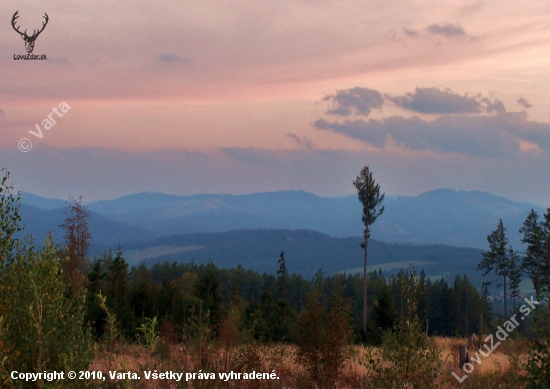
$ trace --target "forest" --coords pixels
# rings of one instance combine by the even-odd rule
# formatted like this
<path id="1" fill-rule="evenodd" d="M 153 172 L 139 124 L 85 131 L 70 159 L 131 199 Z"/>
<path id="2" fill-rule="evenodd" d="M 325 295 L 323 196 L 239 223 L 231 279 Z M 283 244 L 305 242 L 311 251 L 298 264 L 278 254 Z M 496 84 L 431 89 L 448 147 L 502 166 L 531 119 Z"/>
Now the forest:
<path id="1" fill-rule="evenodd" d="M 434 280 L 415 267 L 387 276 L 380 270 L 351 274 L 325 274 L 320 267 L 311 279 L 288 271 L 292 259 L 279 252 L 275 273 L 260 273 L 243 267 L 223 268 L 212 263 L 176 262 L 143 263 L 129 266 L 121 246 L 90 258 L 90 238 L 87 209 L 80 198 L 72 198 L 63 226 L 65 246 L 54 245 L 52 236 L 45 237 L 45 243 L 37 246 L 33 237 L 17 238 L 24 225 L 19 213 L 20 193 L 16 193 L 5 170 L 0 187 L 0 387 L 77 387 L 122 388 L 128 387 L 237 388 L 405 388 L 458 387 L 451 373 L 463 375 L 464 360 L 456 362 L 459 342 L 470 342 L 479 338 L 480 350 L 489 335 L 510 324 L 509 317 L 519 313 L 523 298 L 518 287 L 524 272 L 532 281 L 537 303 L 543 301 L 549 285 L 550 243 L 550 208 L 541 222 L 534 210 L 527 218 L 522 229 L 526 251 L 520 254 L 508 246 L 502 221 L 488 238 L 488 248 L 478 266 L 480 273 L 497 276 L 496 287 L 503 292 L 504 305 L 497 311 L 489 296 L 489 281 L 478 288 L 463 274 L 449 283 L 443 278 Z M 462 388 L 531 388 L 550 387 L 550 353 L 547 303 L 541 305 L 503 344 L 508 367 L 469 375 Z M 11 372 L 92 371 L 85 380 L 47 380 L 45 375 L 32 383 L 16 379 Z M 230 373 L 275 373 L 278 379 L 262 380 L 220 379 Z M 152 371 L 196 374 L 183 381 L 134 379 L 151 377 Z M 365 270 L 367 250 L 370 214 L 365 215 Z M 114 374 L 103 381 L 98 372 Z M 442 339 L 451 342 L 448 349 L 441 346 Z"/>

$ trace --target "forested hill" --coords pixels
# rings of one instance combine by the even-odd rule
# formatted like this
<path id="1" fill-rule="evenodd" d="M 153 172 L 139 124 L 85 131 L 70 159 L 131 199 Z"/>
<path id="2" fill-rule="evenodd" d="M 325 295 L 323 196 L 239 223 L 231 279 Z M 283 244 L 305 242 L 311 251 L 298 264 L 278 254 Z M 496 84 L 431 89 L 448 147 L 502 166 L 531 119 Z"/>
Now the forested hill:
<path id="1" fill-rule="evenodd" d="M 325 273 L 362 271 L 363 253 L 360 247 L 361 237 L 336 238 L 317 232 L 305 230 L 259 229 L 257 230 L 235 230 L 226 232 L 189 234 L 164 237 L 145 243 L 136 244 L 125 247 L 125 255 L 131 264 L 143 261 L 149 265 L 159 261 L 168 261 L 205 263 L 209 261 L 220 267 L 234 267 L 240 264 L 247 268 L 261 272 L 276 273 L 279 253 L 284 250 L 289 270 L 311 278 L 321 267 Z M 400 268 L 409 269 L 409 263 L 414 262 L 416 270 L 425 269 L 429 276 L 452 277 L 456 274 L 466 274 L 475 285 L 481 285 L 481 279 L 476 267 L 481 258 L 481 250 L 442 245 L 431 245 L 419 246 L 385 243 L 372 239 L 369 244 L 369 269 L 381 267 L 385 271 L 392 271 Z"/>
<path id="2" fill-rule="evenodd" d="M 339 198 L 328 198 L 301 191 L 282 191 L 245 195 L 207 194 L 188 196 L 177 196 L 160 193 L 144 193 L 125 196 L 118 199 L 93 202 L 88 207 L 90 211 L 116 224 L 120 233 L 102 237 L 92 233 L 92 244 L 114 244 L 120 240 L 123 244 L 133 241 L 143 240 L 144 235 L 155 237 L 177 234 L 206 233 L 245 229 L 269 228 L 286 229 L 305 229 L 317 231 L 336 237 L 359 236 L 364 228 L 361 221 L 361 207 L 356 195 Z M 532 207 L 542 216 L 545 210 L 534 205 L 520 203 L 482 192 L 441 189 L 424 193 L 414 197 L 387 197 L 384 202 L 386 210 L 372 227 L 372 238 L 387 242 L 410 244 L 445 244 L 460 247 L 488 248 L 486 238 L 497 225 L 499 218 L 503 220 L 510 243 L 516 250 L 521 248 L 519 229 Z M 32 209 L 51 211 L 52 220 L 42 220 L 52 231 L 59 225 L 53 222 L 55 212 L 62 215 L 64 201 L 42 198 L 24 192 L 22 202 L 33 207 L 25 218 L 30 219 Z M 36 234 L 32 224 L 28 224 L 30 233 Z M 94 221 L 90 220 L 91 229 L 95 228 Z"/>

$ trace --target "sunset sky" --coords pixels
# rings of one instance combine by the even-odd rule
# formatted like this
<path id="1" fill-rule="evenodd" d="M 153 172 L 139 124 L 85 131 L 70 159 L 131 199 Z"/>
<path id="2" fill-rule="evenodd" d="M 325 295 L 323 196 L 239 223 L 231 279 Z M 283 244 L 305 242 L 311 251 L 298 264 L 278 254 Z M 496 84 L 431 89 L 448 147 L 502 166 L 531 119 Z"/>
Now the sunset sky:
<path id="1" fill-rule="evenodd" d="M 9 168 L 17 188 L 47 197 L 65 198 L 82 194 L 85 200 L 108 199 L 136 192 L 155 191 L 177 194 L 216 193 L 245 193 L 298 188 L 325 196 L 353 194 L 352 182 L 363 165 L 370 165 L 383 190 L 390 195 L 413 195 L 440 187 L 483 191 L 544 206 L 550 204 L 550 1 L 328 1 L 322 0 L 208 1 L 22 1 L 4 0 L 0 5 L 0 166 Z M 37 39 L 33 54 L 47 54 L 48 61 L 14 61 L 14 54 L 25 54 L 25 44 L 9 23 L 18 9 L 20 30 L 40 28 L 46 11 L 50 21 Z M 62 101 L 72 107 L 41 139 L 30 134 Z M 29 138 L 34 146 L 27 154 L 18 150 L 19 139 Z"/>

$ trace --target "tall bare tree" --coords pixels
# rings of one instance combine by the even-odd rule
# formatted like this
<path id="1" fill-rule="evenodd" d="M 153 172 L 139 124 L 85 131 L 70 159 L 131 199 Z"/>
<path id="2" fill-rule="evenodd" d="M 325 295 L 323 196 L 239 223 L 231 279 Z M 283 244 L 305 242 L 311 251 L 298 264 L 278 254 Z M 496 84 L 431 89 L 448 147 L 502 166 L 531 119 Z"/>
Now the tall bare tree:
<path id="1" fill-rule="evenodd" d="M 75 292 L 84 286 L 85 280 L 84 272 L 87 260 L 87 255 L 90 244 L 91 236 L 89 232 L 88 223 L 89 214 L 86 208 L 82 203 L 82 195 L 77 199 L 70 197 L 71 203 L 67 206 L 66 214 L 68 215 L 61 226 L 65 231 L 66 248 L 67 252 L 68 260 L 65 267 L 67 275 L 69 279 L 71 287 L 71 291 Z"/>
<path id="2" fill-rule="evenodd" d="M 359 200 L 363 206 L 362 215 L 362 220 L 365 226 L 361 247 L 364 249 L 364 273 L 363 314 L 363 330 L 366 331 L 367 325 L 367 273 L 368 251 L 368 241 L 370 237 L 370 227 L 383 212 L 385 207 L 382 204 L 385 194 L 380 192 L 380 186 L 376 183 L 368 166 L 364 166 L 353 183 L 357 191 Z"/>

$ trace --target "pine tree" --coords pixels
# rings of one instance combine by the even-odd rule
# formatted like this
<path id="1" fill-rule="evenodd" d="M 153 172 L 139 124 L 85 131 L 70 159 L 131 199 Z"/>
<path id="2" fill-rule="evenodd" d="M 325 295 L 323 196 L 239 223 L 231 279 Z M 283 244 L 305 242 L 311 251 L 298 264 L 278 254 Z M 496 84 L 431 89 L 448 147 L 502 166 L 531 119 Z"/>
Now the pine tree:
<path id="1" fill-rule="evenodd" d="M 278 259 L 279 268 L 277 272 L 278 290 L 279 298 L 285 300 L 287 297 L 287 288 L 288 272 L 286 264 L 286 260 L 283 252 L 281 251 L 279 261 Z"/>
<path id="2" fill-rule="evenodd" d="M 373 309 L 373 319 L 375 327 L 379 331 L 380 335 L 385 331 L 392 329 L 396 320 L 395 308 L 393 300 L 389 293 L 388 287 L 384 285 L 381 290 L 375 303 Z"/>
<path id="3" fill-rule="evenodd" d="M 359 200 L 362 205 L 362 220 L 365 226 L 363 234 L 363 241 L 360 246 L 364 249 L 364 269 L 363 276 L 364 280 L 363 289 L 363 329 L 366 333 L 367 325 L 367 273 L 368 251 L 368 241 L 370 237 L 370 227 L 383 212 L 385 207 L 382 204 L 385 194 L 380 192 L 380 186 L 376 183 L 368 166 L 364 166 L 359 174 L 353 184 L 357 191 Z"/>
<path id="4" fill-rule="evenodd" d="M 502 284 L 497 285 L 496 287 L 503 286 L 504 292 L 504 318 L 506 321 L 507 315 L 507 281 L 509 269 L 509 261 L 507 253 L 507 249 L 508 241 L 505 234 L 505 229 L 503 225 L 502 219 L 500 219 L 496 230 L 486 237 L 489 245 L 489 251 L 483 253 L 483 259 L 478 265 L 477 270 L 484 270 L 483 276 L 486 276 L 489 272 L 494 271 L 497 276 L 502 278 Z"/>
<path id="5" fill-rule="evenodd" d="M 532 209 L 519 230 L 520 233 L 523 233 L 522 243 L 527 245 L 522 265 L 525 270 L 531 279 L 535 290 L 537 301 L 540 301 L 540 297 L 543 287 L 549 283 L 547 278 L 548 272 L 547 265 L 544 260 L 544 249 L 545 245 L 544 224 L 538 221 L 538 214 Z"/>
<path id="6" fill-rule="evenodd" d="M 109 268 L 109 272 L 108 276 L 109 280 L 109 293 L 108 297 L 111 299 L 115 315 L 120 318 L 123 311 L 126 305 L 128 294 L 128 264 L 124 258 L 120 245 L 116 250 L 115 256 Z"/>
<path id="7" fill-rule="evenodd" d="M 520 257 L 517 252 L 513 250 L 512 246 L 509 246 L 508 250 L 509 264 L 509 277 L 510 295 L 513 299 L 513 311 L 516 312 L 516 297 L 519 297 L 520 291 L 519 287 L 522 279 L 522 270 L 520 261 Z"/>

